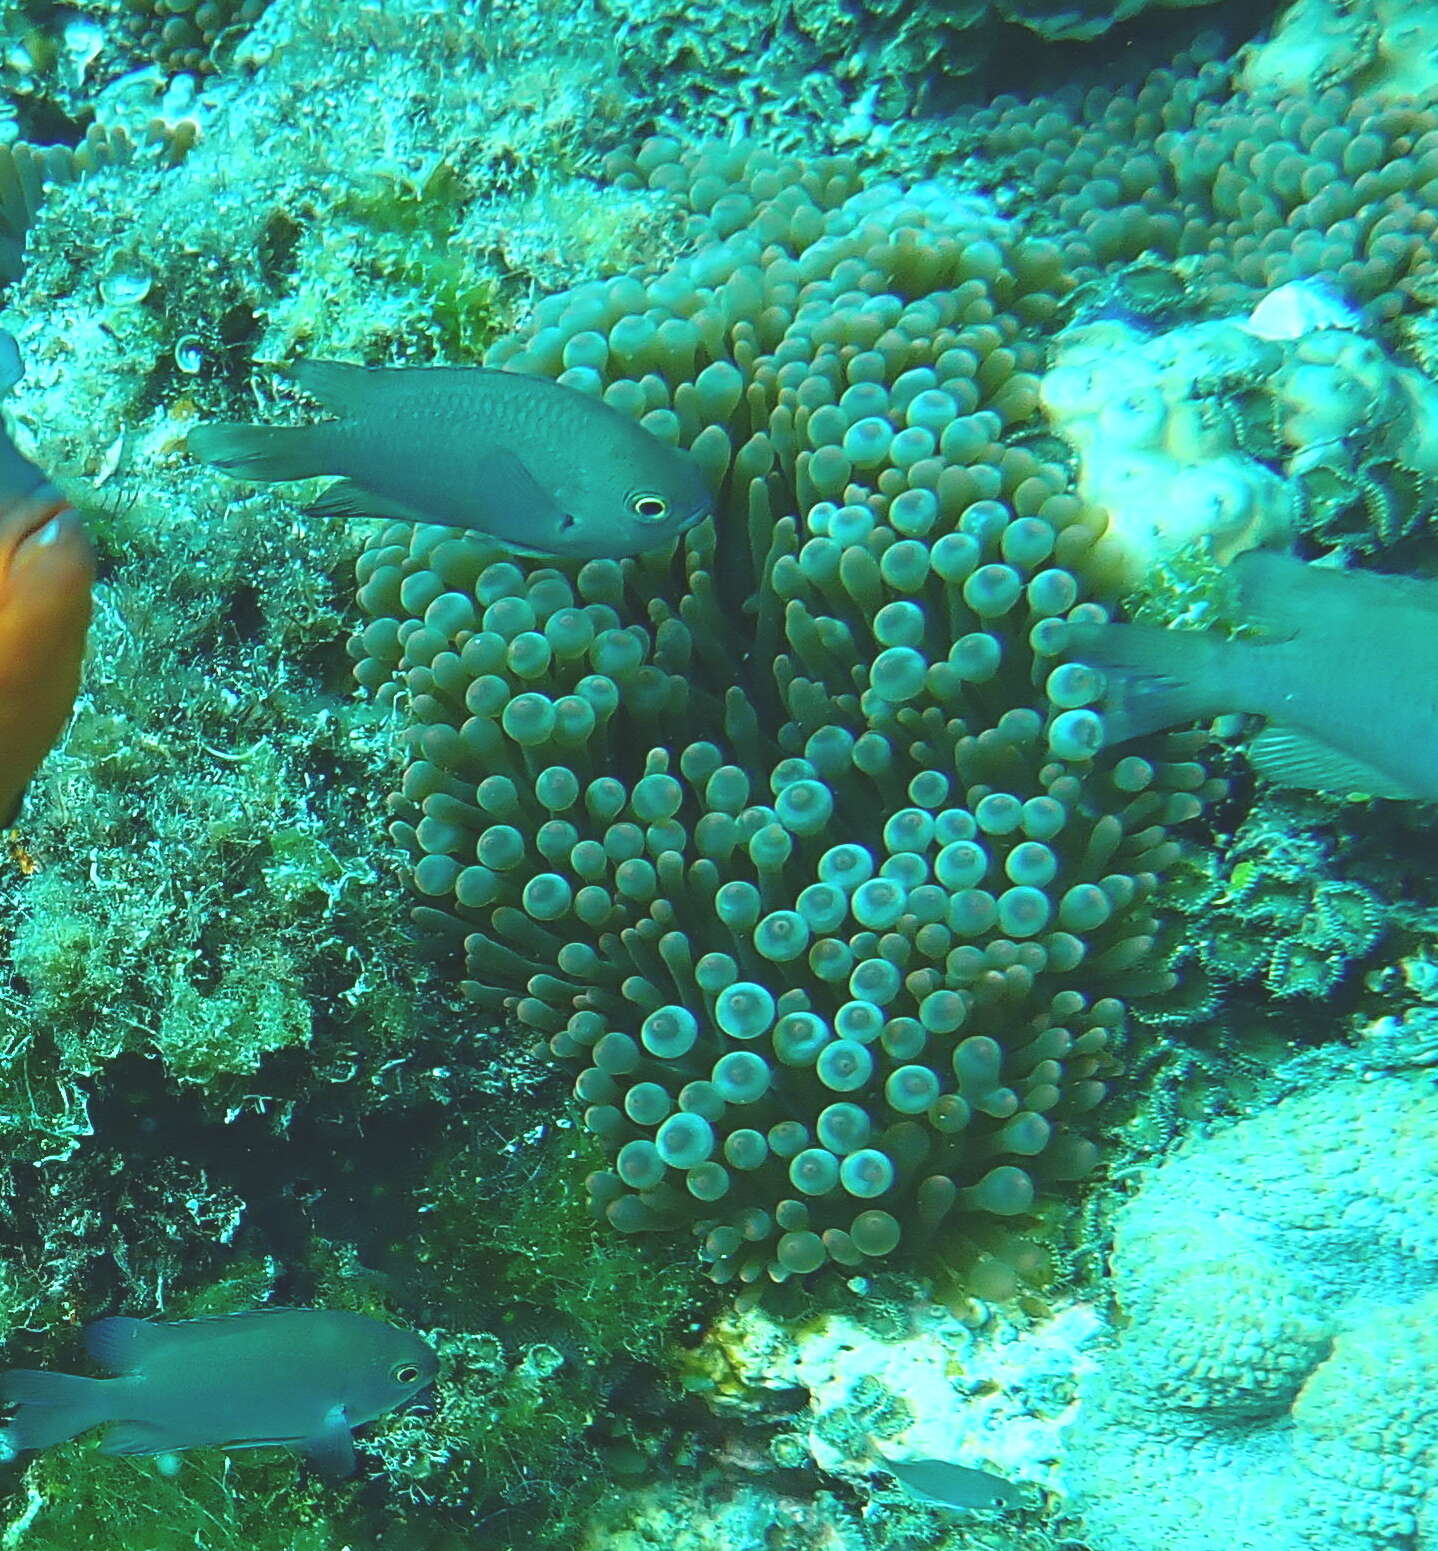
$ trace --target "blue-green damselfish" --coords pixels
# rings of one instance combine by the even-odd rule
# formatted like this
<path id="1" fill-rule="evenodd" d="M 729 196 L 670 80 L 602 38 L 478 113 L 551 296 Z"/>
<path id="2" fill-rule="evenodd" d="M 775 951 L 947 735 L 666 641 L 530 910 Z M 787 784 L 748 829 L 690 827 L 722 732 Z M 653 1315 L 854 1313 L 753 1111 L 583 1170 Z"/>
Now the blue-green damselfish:
<path id="1" fill-rule="evenodd" d="M 1279 785 L 1351 795 L 1438 803 L 1438 743 L 1434 738 L 1435 686 L 1438 682 L 1438 581 L 1305 563 L 1295 556 L 1254 549 L 1229 564 L 1239 618 L 1255 630 L 1247 639 L 1229 639 L 1217 631 L 1085 622 L 1066 625 L 1068 653 L 1075 661 L 1103 671 L 1101 707 L 1105 746 L 1164 728 L 1236 712 L 1263 716 L 1268 724 L 1245 748 L 1258 773 Z"/>
<path id="2" fill-rule="evenodd" d="M 483 367 L 368 367 L 329 361 L 302 361 L 279 369 L 341 418 L 302 427 L 217 423 L 198 426 L 186 438 L 191 454 L 235 477 L 263 482 L 342 474 L 307 511 L 349 517 L 383 517 L 469 529 L 490 535 L 520 552 L 584 559 L 633 555 L 668 543 L 710 514 L 714 500 L 697 463 L 686 451 L 665 443 L 605 401 L 550 379 Z"/>
<path id="3" fill-rule="evenodd" d="M 301 1451 L 326 1477 L 339 1478 L 354 1470 L 353 1428 L 394 1409 L 433 1380 L 439 1366 L 434 1351 L 420 1336 L 355 1312 L 276 1308 L 163 1323 L 116 1315 L 90 1324 L 84 1332 L 87 1354 L 116 1377 L 103 1379 L 37 1370 L 0 1372 L 0 1399 L 17 1410 L 2 1439 L 16 1452 L 43 1448 L 108 1423 L 99 1451 L 110 1455 L 171 1453 L 205 1445 L 238 1448 L 277 1444 Z"/>

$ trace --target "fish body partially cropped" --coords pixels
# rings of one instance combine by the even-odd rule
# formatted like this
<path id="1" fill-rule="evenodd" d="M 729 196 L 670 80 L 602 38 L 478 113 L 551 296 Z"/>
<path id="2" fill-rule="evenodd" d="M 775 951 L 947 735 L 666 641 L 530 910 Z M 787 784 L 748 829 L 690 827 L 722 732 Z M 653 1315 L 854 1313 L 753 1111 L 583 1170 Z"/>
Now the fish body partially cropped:
<path id="1" fill-rule="evenodd" d="M 914 1498 L 929 1505 L 959 1512 L 1008 1508 L 1022 1506 L 1023 1494 L 1014 1484 L 990 1472 L 938 1459 L 915 1459 L 905 1460 L 883 1459 L 882 1464 Z"/>
<path id="2" fill-rule="evenodd" d="M 106 1454 L 157 1454 L 210 1445 L 238 1448 L 280 1443 L 303 1452 L 326 1476 L 341 1477 L 354 1469 L 352 1429 L 400 1405 L 432 1380 L 438 1368 L 434 1351 L 417 1335 L 355 1313 L 307 1309 L 266 1309 L 178 1322 L 154 1322 L 120 1316 L 100 1320 L 85 1329 L 85 1346 L 92 1359 L 117 1377 L 101 1379 L 37 1370 L 11 1370 L 0 1375 L 0 1399 L 17 1410 L 3 1438 L 15 1450 L 41 1449 L 102 1424 L 109 1424 L 99 1449 Z"/>
<path id="3" fill-rule="evenodd" d="M 12 822 L 31 776 L 61 732 L 74 704 L 90 617 L 94 561 L 90 542 L 81 517 L 40 469 L 23 457 L 0 427 L 0 825 Z"/>
<path id="4" fill-rule="evenodd" d="M 1308 565 L 1290 555 L 1251 550 L 1231 562 L 1241 618 L 1261 632 L 1253 639 L 1228 639 L 1219 633 L 1118 624 L 1069 624 L 1068 656 L 1102 670 L 1108 686 L 1100 707 L 1107 745 L 1166 727 L 1238 711 L 1263 716 L 1268 724 L 1246 749 L 1257 771 L 1279 784 L 1346 794 L 1438 802 L 1438 581 Z"/>
<path id="5" fill-rule="evenodd" d="M 712 509 L 712 494 L 689 453 L 667 445 L 631 418 L 601 400 L 550 379 L 479 367 L 370 368 L 337 362 L 303 361 L 286 373 L 341 418 L 298 428 L 221 423 L 196 427 L 187 440 L 193 455 L 235 477 L 263 482 L 342 474 L 309 510 L 349 517 L 378 516 L 475 530 L 494 537 L 518 551 L 576 558 L 618 557 L 661 546 L 699 522 Z"/>

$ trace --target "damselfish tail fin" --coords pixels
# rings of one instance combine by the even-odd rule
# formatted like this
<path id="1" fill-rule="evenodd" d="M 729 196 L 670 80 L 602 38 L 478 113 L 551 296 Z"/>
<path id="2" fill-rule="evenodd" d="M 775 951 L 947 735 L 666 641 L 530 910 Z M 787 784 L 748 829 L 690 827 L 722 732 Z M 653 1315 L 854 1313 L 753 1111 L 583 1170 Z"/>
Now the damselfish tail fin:
<path id="1" fill-rule="evenodd" d="M 338 472 L 329 462 L 329 439 L 326 424 L 290 427 L 234 423 L 212 423 L 194 427 L 187 436 L 187 448 L 194 457 L 234 477 L 260 482 L 293 480 Z"/>
<path id="2" fill-rule="evenodd" d="M 1138 625 L 1071 623 L 1067 628 L 1068 658 L 1103 670 L 1108 685 L 1100 708 L 1104 725 L 1104 743 L 1109 746 L 1154 731 L 1243 709 L 1235 694 L 1236 666 L 1244 647 L 1214 632 L 1168 629 Z"/>
<path id="3" fill-rule="evenodd" d="M 70 1438 L 111 1418 L 107 1386 L 114 1382 L 48 1371 L 19 1369 L 0 1373 L 0 1401 L 17 1408 L 13 1420 L 3 1430 L 4 1441 L 16 1450 L 41 1449 Z"/>

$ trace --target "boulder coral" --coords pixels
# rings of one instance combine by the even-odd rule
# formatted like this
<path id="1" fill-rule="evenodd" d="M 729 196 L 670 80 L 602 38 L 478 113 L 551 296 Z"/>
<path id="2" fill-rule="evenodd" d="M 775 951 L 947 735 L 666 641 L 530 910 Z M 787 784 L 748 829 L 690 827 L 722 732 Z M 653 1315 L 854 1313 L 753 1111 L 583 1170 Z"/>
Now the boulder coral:
<path id="1" fill-rule="evenodd" d="M 1122 1324 L 1112 1354 L 1084 1384 L 1078 1418 L 1068 1436 L 1070 1481 L 1090 1536 L 1109 1551 L 1216 1551 L 1259 1544 L 1277 1551 L 1420 1551 L 1438 1544 L 1438 1294 L 1438 1184 L 1432 1166 L 1438 1099 L 1430 1072 L 1322 1080 L 1213 1136 L 1199 1135 L 1154 1174 L 1117 1217 L 1112 1271 Z"/>
<path id="2" fill-rule="evenodd" d="M 1197 814 L 1213 787 L 1188 758 L 1097 758 L 1092 675 L 1060 662 L 1064 617 L 1103 617 L 1086 595 L 1085 562 L 1103 522 L 1016 438 L 1037 404 L 1035 326 L 1051 318 L 1067 282 L 1057 248 L 1018 240 L 985 204 L 939 183 L 863 187 L 844 160 L 802 163 L 743 146 L 686 154 L 654 140 L 609 167 L 621 188 L 645 184 L 675 200 L 694 250 L 663 273 L 592 282 L 540 302 L 531 330 L 496 343 L 488 363 L 553 375 L 636 416 L 657 435 L 689 447 L 721 488 L 718 521 L 690 534 L 682 551 L 561 569 L 503 561 L 475 536 L 392 524 L 361 557 L 359 600 L 368 620 L 351 645 L 360 682 L 402 713 L 408 765 L 391 803 L 394 833 L 413 858 L 417 924 L 462 962 L 474 1001 L 511 1010 L 575 1068 L 586 1120 L 613 1160 L 589 1180 L 595 1209 L 624 1232 L 690 1224 L 716 1281 L 781 1280 L 922 1246 L 1011 1287 L 999 1223 L 1027 1216 L 1050 1185 L 1082 1174 L 1097 1156 L 1083 1119 L 1103 1096 L 1127 994 L 1152 989 L 1150 895 L 1177 850 L 1169 828 Z"/>
<path id="3" fill-rule="evenodd" d="M 1248 453 L 1229 399 L 1267 381 L 1282 355 L 1277 347 L 1248 333 L 1237 320 L 1198 323 L 1152 337 L 1120 319 L 1103 319 L 1066 330 L 1055 342 L 1051 366 L 1042 381 L 1042 404 L 1050 423 L 1078 452 L 1080 494 L 1110 514 L 1092 562 L 1116 586 L 1133 589 L 1189 545 L 1204 540 L 1220 565 L 1248 548 L 1291 543 L 1299 507 L 1296 490 L 1275 471 Z"/>

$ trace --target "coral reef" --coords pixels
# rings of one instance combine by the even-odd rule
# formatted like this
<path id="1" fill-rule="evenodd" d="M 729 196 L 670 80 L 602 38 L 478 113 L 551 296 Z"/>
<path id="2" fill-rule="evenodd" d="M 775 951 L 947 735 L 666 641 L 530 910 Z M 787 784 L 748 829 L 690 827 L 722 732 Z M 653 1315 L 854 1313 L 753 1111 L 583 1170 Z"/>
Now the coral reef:
<path id="1" fill-rule="evenodd" d="M 203 0 L 197 4 L 176 5 L 172 0 L 95 0 L 80 9 L 100 18 L 106 29 L 124 40 L 129 53 L 136 59 L 154 62 L 166 75 L 184 71 L 205 75 L 216 70 L 215 48 L 226 38 L 235 39 L 247 31 L 263 14 L 270 0 Z"/>
<path id="2" fill-rule="evenodd" d="M 270 0 L 81 0 L 65 6 L 31 0 L 27 4 L 6 6 L 8 14 L 0 19 L 0 38 L 4 39 L 3 80 L 23 114 L 31 116 L 71 115 L 83 122 L 104 87 L 127 75 L 152 77 L 157 87 L 183 71 L 193 80 L 213 75 L 220 67 L 222 53 L 227 53 L 265 12 Z"/>
<path id="3" fill-rule="evenodd" d="M 0 1479 L 0 1538 L 19 1547 L 295 1548 L 713 1544 L 971 1547 L 1063 1544 L 1039 1506 L 1086 1339 L 1027 1367 L 1021 1340 L 1092 1316 L 1054 1292 L 1055 1324 L 1026 1296 L 971 1340 L 966 1287 L 997 1295 L 1054 1274 L 1053 1198 L 1125 1112 L 1098 1102 L 1115 1072 L 1124 1001 L 1171 978 L 1150 956 L 1159 881 L 1228 891 L 1181 921 L 1192 966 L 1244 923 L 1265 952 L 1233 1004 L 1333 984 L 1343 1003 L 1289 1002 L 1262 1037 L 1227 1016 L 1206 1057 L 1236 1102 L 1236 1042 L 1333 1039 L 1335 1009 L 1435 994 L 1431 944 L 1394 901 L 1425 901 L 1416 839 L 1397 875 L 1345 844 L 1379 831 L 1351 810 L 1290 854 L 1226 809 L 1223 835 L 1182 870 L 1171 835 L 1217 788 L 1183 741 L 1126 759 L 1087 758 L 1087 684 L 1053 656 L 1058 620 L 1099 606 L 1093 510 L 1035 410 L 1052 332 L 1111 303 L 1164 330 L 1241 313 L 1282 283 L 1331 271 L 1362 326 L 1283 345 L 1246 453 L 1293 476 L 1284 430 L 1315 367 L 1333 400 L 1369 390 L 1403 417 L 1403 349 L 1432 366 L 1434 113 L 1353 92 L 1245 93 L 1233 65 L 1186 56 L 1135 88 L 1074 89 L 942 120 L 898 116 L 985 66 L 995 7 L 735 6 L 723 20 L 670 6 L 547 8 L 458 1 L 274 0 L 247 37 L 233 5 L 155 35 L 156 7 L 135 6 L 136 47 L 108 4 L 58 10 L 7 55 L 23 137 L 77 149 L 9 152 L 10 314 L 30 369 L 14 404 L 18 438 L 92 504 L 102 563 L 95 651 L 79 715 L 0 861 L 0 1317 L 10 1362 L 52 1361 L 80 1319 L 109 1308 L 187 1315 L 274 1299 L 380 1309 L 426 1330 L 446 1356 L 436 1405 L 369 1431 L 360 1480 L 324 1491 L 264 1455 L 187 1458 L 174 1478 L 62 1449 Z M 180 452 L 197 417 L 285 418 L 296 406 L 262 363 L 305 353 L 375 361 L 473 360 L 488 357 L 604 393 L 701 457 L 725 497 L 722 525 L 676 554 L 570 572 L 505 558 L 453 533 L 301 523 L 287 495 L 223 491 Z M 1165 1305 L 1132 1228 L 1121 1289 L 1167 1344 L 1127 1397 L 1095 1380 L 1093 1524 L 1136 1537 L 1189 1443 L 1204 1470 L 1248 1434 L 1288 1439 L 1309 1544 L 1395 1551 L 1423 1485 L 1420 1294 L 1394 1285 L 1387 1331 L 1363 1328 L 1338 1276 L 1298 1286 L 1245 1238 L 1226 1263 L 1248 1334 L 1277 1330 L 1285 1367 L 1244 1368 L 1212 1306 L 1229 1288 L 1202 1266 Z M 1351 1193 L 1406 1136 L 1409 1046 L 1433 1053 L 1431 1018 L 1376 1025 L 1392 1074 L 1346 1088 L 1371 1117 L 1303 1110 L 1316 1147 L 1367 1146 L 1351 1181 L 1322 1173 L 1333 1253 L 1363 1267 L 1380 1232 Z M 1001 1528 L 949 1517 L 888 1487 L 862 1449 L 870 1432 L 902 1456 L 989 1468 L 1035 1489 Z M 605 1217 L 699 1229 L 710 1269 L 750 1291 L 779 1274 L 807 1321 L 697 1314 L 683 1235 L 611 1233 L 574 1195 L 586 1169 Z M 1421 537 L 1422 486 L 1369 463 L 1358 423 L 1358 493 L 1311 535 L 1356 548 Z M 406 900 L 375 818 L 385 789 L 442 973 L 414 966 L 402 940 Z M 880 1262 L 893 1240 L 928 1252 L 933 1284 L 898 1297 Z M 69 182 L 92 113 L 101 136 L 156 145 Z M 353 697 L 340 644 L 363 546 L 359 674 L 380 705 Z M 1180 1053 L 1173 1041 L 1131 1081 L 1145 1118 L 1165 1101 Z M 1022 41 L 1095 21 L 1098 8 L 1030 5 Z M 590 1130 L 574 1125 L 545 1039 L 581 1076 Z M 1104 1196 L 1090 1197 L 1083 1267 L 1099 1269 Z M 685 151 L 698 124 L 724 129 L 729 149 Z M 1176 1105 L 1148 1131 L 1167 1146 L 1185 1118 Z M 902 1412 L 907 1389 L 959 1428 Z M 446 994 L 467 947 L 469 1002 Z M 881 1376 L 861 1390 L 844 1345 Z M 1251 1159 L 1224 1177 L 1249 1202 Z M 1235 1479 L 1214 1465 L 1205 1512 Z M 1183 1408 L 1211 1355 L 1215 1384 Z M 1402 1467 L 1371 1470 L 1373 1439 Z M 799 1285 L 822 1257 L 842 1274 Z"/>
<path id="4" fill-rule="evenodd" d="M 1078 324 L 1057 334 L 1039 394 L 1051 426 L 1078 451 L 1078 493 L 1108 513 L 1109 522 L 1090 559 L 1092 574 L 1125 589 L 1161 585 L 1162 572 L 1184 547 L 1200 542 L 1220 565 L 1247 547 L 1287 545 L 1301 532 L 1328 546 L 1370 551 L 1389 547 L 1426 519 L 1430 493 L 1438 486 L 1438 386 L 1420 371 L 1390 359 L 1378 342 L 1354 328 L 1355 318 L 1318 282 L 1295 282 L 1265 294 L 1247 316 L 1182 325 L 1157 334 L 1112 317 Z"/>
<path id="5" fill-rule="evenodd" d="M 1169 901 L 1188 922 L 1183 944 L 1169 962 L 1193 995 L 1193 972 L 1200 971 L 1221 986 L 1259 980 L 1274 997 L 1327 997 L 1347 974 L 1373 950 L 1392 917 L 1369 869 L 1360 865 L 1327 823 L 1304 814 L 1302 803 L 1272 793 L 1251 812 L 1224 851 L 1208 886 L 1180 888 Z M 1195 877 L 1203 864 L 1198 853 L 1185 859 L 1183 870 Z"/>
<path id="6" fill-rule="evenodd" d="M 1290 542 L 1299 502 L 1292 485 L 1247 452 L 1231 402 L 1233 395 L 1257 390 L 1276 369 L 1280 350 L 1232 322 L 1195 323 L 1154 337 L 1119 319 L 1082 324 L 1057 336 L 1040 398 L 1050 424 L 1078 453 L 1078 490 L 1086 500 L 1108 512 L 1110 520 L 1091 560 L 1110 587 L 1127 591 L 1154 580 L 1183 549 L 1200 542 L 1220 565 L 1247 548 Z"/>
<path id="7" fill-rule="evenodd" d="M 1239 80 L 1250 91 L 1280 91 L 1299 94 L 1341 83 L 1377 102 L 1406 99 L 1431 100 L 1438 85 L 1438 7 L 1429 0 L 1296 0 L 1284 8 L 1271 37 L 1244 51 Z"/>
<path id="8" fill-rule="evenodd" d="M 1113 1281 L 1123 1324 L 1112 1353 L 1082 1387 L 1078 1417 L 1068 1437 L 1069 1480 L 1091 1537 L 1110 1551 L 1207 1551 L 1250 1542 L 1293 1551 L 1380 1551 L 1431 1544 L 1438 1466 L 1433 1447 L 1438 1360 L 1433 1279 L 1438 1262 L 1432 1148 L 1438 1101 L 1430 1072 L 1361 1077 L 1308 1075 L 1300 1091 L 1212 1136 L 1199 1135 L 1156 1171 L 1117 1217 Z"/>
<path id="9" fill-rule="evenodd" d="M 62 174 L 25 208 L 25 269 L 6 297 L 27 373 L 9 408 L 15 432 L 86 510 L 101 556 L 91 654 L 76 718 L 0 852 L 0 1126 L 4 1138 L 0 1323 L 8 1363 L 47 1364 L 72 1347 L 74 1325 L 103 1311 L 194 1313 L 269 1300 L 371 1306 L 433 1332 L 452 1365 L 439 1393 L 446 1420 L 406 1415 L 366 1435 L 362 1478 L 330 1493 L 265 1455 L 188 1457 L 176 1479 L 76 1446 L 0 1476 L 0 1534 L 14 1546 L 303 1547 L 464 1544 L 481 1520 L 494 1543 L 560 1543 L 603 1485 L 600 1457 L 629 1447 L 622 1423 L 593 1425 L 622 1387 L 647 1404 L 647 1363 L 693 1290 L 642 1245 L 595 1237 L 575 1185 L 563 1086 L 413 961 L 393 853 L 375 819 L 376 794 L 393 778 L 393 728 L 354 698 L 342 648 L 358 532 L 285 520 L 280 507 L 197 481 L 181 450 L 187 425 L 231 402 L 259 332 L 291 351 L 322 323 L 341 352 L 404 335 L 461 347 L 492 336 L 539 273 L 568 280 L 624 251 L 647 200 L 601 209 L 588 190 L 564 204 L 576 86 L 531 105 L 560 65 L 484 75 L 475 38 L 429 7 L 405 16 L 287 3 L 265 19 L 282 44 L 240 92 L 231 77 L 195 104 L 207 136 L 182 168 L 163 142 L 72 182 Z M 318 90 L 346 103 L 348 127 L 294 112 Z M 140 93 L 133 118 L 92 135 L 142 141 L 153 103 Z M 595 78 L 591 60 L 564 80 Z"/>
<path id="10" fill-rule="evenodd" d="M 590 1179 L 597 1209 L 628 1232 L 692 1221 L 717 1280 L 781 1279 L 928 1241 L 953 1207 L 1000 1218 L 1024 1216 L 1044 1182 L 1082 1174 L 1094 1155 L 1073 1121 L 1100 1100 L 1125 988 L 1142 989 L 1151 926 L 1143 903 L 1174 851 L 1165 828 L 1200 810 L 1203 771 L 1184 761 L 1092 760 L 1085 674 L 1056 665 L 1056 627 L 1081 601 L 1092 528 L 1059 474 L 1003 438 L 1035 403 L 1023 320 L 1049 318 L 1061 280 L 1051 249 L 1014 242 L 993 216 L 939 184 L 857 191 L 846 163 L 803 165 L 742 148 L 684 158 L 652 141 L 617 176 L 679 192 L 699 251 L 648 281 L 597 282 L 543 301 L 531 332 L 500 342 L 486 360 L 556 374 L 683 443 L 725 484 L 717 531 L 687 542 L 681 587 L 666 555 L 525 573 L 470 535 L 390 527 L 360 560 L 360 603 L 372 620 L 353 642 L 359 681 L 405 711 L 410 762 L 391 806 L 415 865 L 419 925 L 464 949 L 471 996 L 486 1006 L 508 1005 L 581 1070 L 577 1090 L 616 1164 Z M 757 635 L 751 652 L 728 622 L 746 615 Z M 957 1237 L 949 1252 L 972 1262 L 975 1245 Z"/>
<path id="11" fill-rule="evenodd" d="M 1230 833 L 1189 844 L 1167 880 L 1163 901 L 1170 913 L 1162 939 L 1164 959 L 1180 989 L 1143 1005 L 1143 1021 L 1166 1026 L 1212 1022 L 1220 999 L 1241 986 L 1261 987 L 1267 997 L 1289 1004 L 1294 1034 L 1315 1038 L 1305 1003 L 1324 998 L 1330 1010 L 1348 1012 L 1364 992 L 1427 996 L 1429 980 L 1422 967 L 1424 945 L 1438 927 L 1438 903 L 1423 848 L 1422 808 L 1407 816 L 1399 804 L 1353 806 L 1290 790 L 1271 788 L 1256 796 Z"/>
<path id="12" fill-rule="evenodd" d="M 1184 278 L 1215 317 L 1250 307 L 1257 293 L 1322 274 L 1377 323 L 1423 308 L 1435 279 L 1433 181 L 1438 175 L 1438 113 L 1420 101 L 1402 99 L 1388 104 L 1339 86 L 1287 96 L 1238 90 L 1231 62 L 1192 55 L 1154 72 L 1137 89 L 1077 88 L 1024 100 L 1006 96 L 970 113 L 957 143 L 993 163 L 984 180 L 1010 188 L 1013 209 L 1027 214 L 1062 247 L 1066 268 L 1082 281 L 1095 280 L 1148 254 L 1180 263 Z"/>
<path id="13" fill-rule="evenodd" d="M 800 1321 L 776 1322 L 759 1310 L 725 1314 L 715 1322 L 705 1343 L 680 1371 L 685 1387 L 721 1416 L 774 1421 L 776 1404 L 799 1410 L 769 1442 L 770 1455 L 789 1468 L 813 1466 L 871 1496 L 884 1497 L 886 1462 L 935 1461 L 992 1472 L 1020 1487 L 1018 1495 L 1031 1507 L 1059 1488 L 1060 1433 L 1072 1418 L 1078 1374 L 1091 1366 L 1103 1319 L 1092 1305 L 1069 1301 L 1034 1320 L 971 1302 L 961 1316 L 887 1286 L 859 1313 L 819 1310 Z"/>
<path id="14" fill-rule="evenodd" d="M 914 0 L 795 0 L 776 6 L 764 0 L 732 0 L 717 12 L 698 11 L 678 0 L 631 0 L 613 7 L 620 58 L 660 123 L 672 122 L 676 103 L 689 126 L 714 131 L 733 122 L 737 106 L 745 128 L 787 150 L 812 142 L 819 126 L 840 144 L 864 144 L 882 152 L 906 140 L 914 113 L 946 105 L 956 92 L 971 93 L 996 62 L 1002 70 L 1012 52 L 1029 55 L 1051 43 L 1060 80 L 1072 73 L 1077 44 L 1101 38 L 1135 20 L 1178 10 L 1203 12 L 1214 0 Z M 664 101 L 649 97 L 655 79 L 665 82 Z"/>

